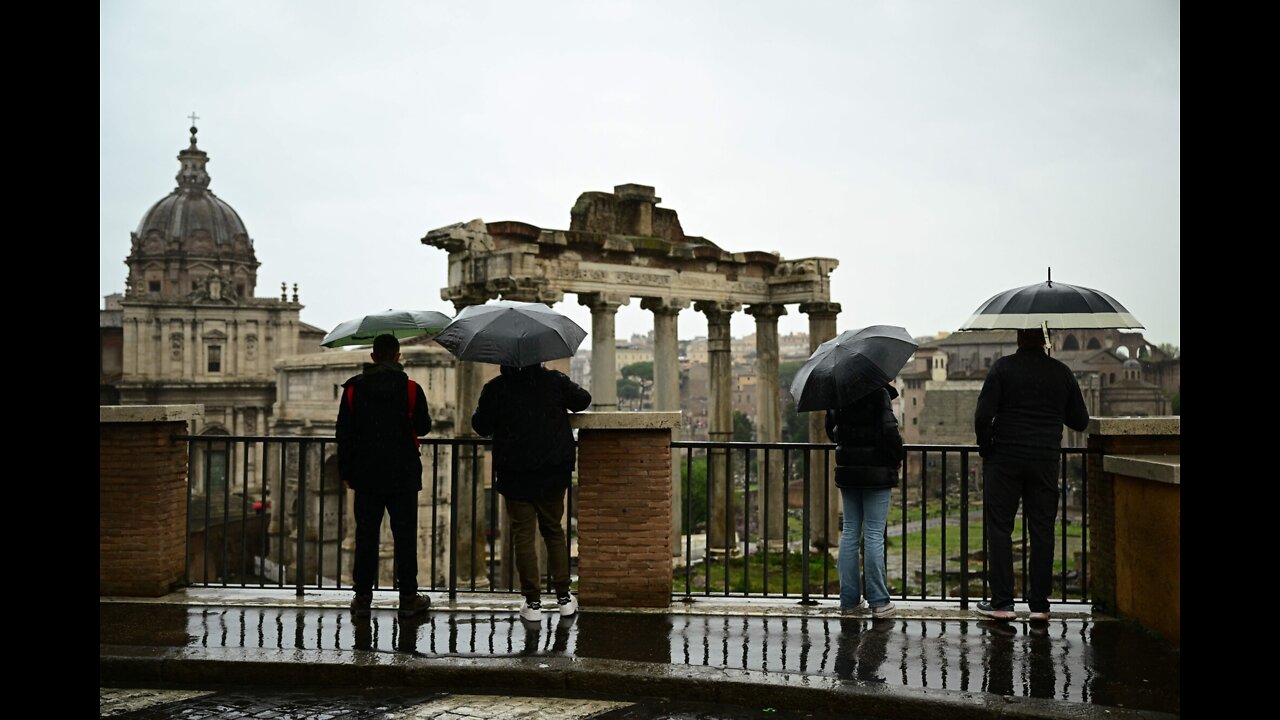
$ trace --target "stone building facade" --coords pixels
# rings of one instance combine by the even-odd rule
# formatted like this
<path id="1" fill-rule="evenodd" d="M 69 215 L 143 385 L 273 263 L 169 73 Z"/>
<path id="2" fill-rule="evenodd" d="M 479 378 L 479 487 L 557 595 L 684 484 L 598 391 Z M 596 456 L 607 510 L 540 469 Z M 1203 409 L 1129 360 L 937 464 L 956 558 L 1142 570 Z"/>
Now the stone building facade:
<path id="1" fill-rule="evenodd" d="M 280 358 L 317 347 L 325 331 L 301 322 L 297 285 L 290 291 L 282 284 L 279 297 L 261 297 L 256 294 L 260 268 L 253 241 L 237 211 L 210 190 L 209 155 L 197 146 L 197 128 L 191 127 L 189 145 L 178 153 L 179 169 L 174 190 L 151 206 L 131 234 L 125 293 L 107 296 L 100 324 L 100 403 L 128 405 L 203 405 L 203 415 L 189 423 L 188 433 L 212 438 L 236 435 L 261 435 L 269 431 L 277 395 L 275 365 Z M 233 514 L 242 503 L 224 503 L 226 496 L 261 495 L 262 455 L 235 443 L 194 443 L 191 461 L 193 497 L 198 505 L 207 495 L 217 506 L 212 515 Z M 192 517 L 206 516 L 197 504 Z"/>

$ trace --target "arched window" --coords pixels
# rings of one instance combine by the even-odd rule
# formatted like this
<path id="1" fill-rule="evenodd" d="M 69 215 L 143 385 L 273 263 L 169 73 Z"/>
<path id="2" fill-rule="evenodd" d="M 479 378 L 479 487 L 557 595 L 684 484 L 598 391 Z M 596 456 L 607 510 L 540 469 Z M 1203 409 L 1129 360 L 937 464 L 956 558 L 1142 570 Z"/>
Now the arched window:
<path id="1" fill-rule="evenodd" d="M 1072 351 L 1079 350 L 1079 343 L 1076 337 L 1072 334 L 1066 337 L 1063 343 L 1062 349 L 1065 351 Z"/>
<path id="2" fill-rule="evenodd" d="M 1110 373 L 1109 380 L 1110 383 L 1113 384 L 1116 382 L 1116 375 L 1113 371 L 1113 373 Z"/>
<path id="3" fill-rule="evenodd" d="M 1101 349 L 1101 345 L 1100 341 L 1096 338 L 1091 338 L 1088 342 L 1086 348 L 1092 350 Z"/>

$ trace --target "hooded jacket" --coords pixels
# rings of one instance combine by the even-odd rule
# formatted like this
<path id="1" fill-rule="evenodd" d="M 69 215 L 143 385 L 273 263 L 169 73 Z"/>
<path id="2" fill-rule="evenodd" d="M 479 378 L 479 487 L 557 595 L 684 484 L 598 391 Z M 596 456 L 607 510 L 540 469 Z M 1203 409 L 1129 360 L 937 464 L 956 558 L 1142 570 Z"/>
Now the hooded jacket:
<path id="1" fill-rule="evenodd" d="M 416 491 L 421 489 L 422 466 L 417 438 L 429 433 L 432 426 L 425 394 L 419 384 L 414 386 L 416 399 L 410 416 L 408 377 L 399 363 L 392 361 L 364 364 L 363 372 L 349 379 L 343 384 L 336 429 L 340 475 L 345 483 L 353 489 L 386 492 Z"/>
<path id="2" fill-rule="evenodd" d="M 835 482 L 838 487 L 865 489 L 893 487 L 898 484 L 897 468 L 905 456 L 904 446 L 891 405 L 891 399 L 897 396 L 896 390 L 887 385 L 842 408 L 826 411 L 826 430 L 828 437 L 837 444 L 836 455 Z"/>
<path id="3" fill-rule="evenodd" d="M 514 500 L 534 501 L 568 486 L 576 463 L 576 451 L 567 413 L 584 410 L 591 404 L 591 394 L 560 372 L 536 365 L 523 368 L 503 366 L 500 375 L 485 384 L 471 421 L 473 429 L 481 436 L 492 436 L 497 491 Z"/>

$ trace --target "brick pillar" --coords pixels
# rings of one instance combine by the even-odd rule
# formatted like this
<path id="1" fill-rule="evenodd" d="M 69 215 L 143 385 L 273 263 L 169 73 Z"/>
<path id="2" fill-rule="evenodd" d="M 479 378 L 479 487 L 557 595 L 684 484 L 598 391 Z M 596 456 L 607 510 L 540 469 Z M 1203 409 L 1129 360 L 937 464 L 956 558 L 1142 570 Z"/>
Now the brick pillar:
<path id="1" fill-rule="evenodd" d="M 671 431 L 680 426 L 679 412 L 638 412 L 630 413 L 581 413 L 571 418 L 578 431 L 578 508 L 579 598 L 584 607 L 613 606 L 669 607 L 672 588 L 671 541 Z"/>
<path id="2" fill-rule="evenodd" d="M 1095 607 L 1108 612 L 1117 612 L 1117 590 L 1116 475 L 1105 471 L 1103 456 L 1096 451 L 1109 455 L 1180 455 L 1180 420 L 1176 417 L 1126 418 L 1104 418 L 1090 420 L 1087 445 L 1091 452 L 1087 458 L 1088 566 L 1087 571 L 1088 593 Z"/>
<path id="3" fill-rule="evenodd" d="M 202 418 L 203 408 L 197 405 L 129 406 L 100 407 L 100 595 L 158 597 L 184 581 L 187 522 L 187 443 L 170 440 L 173 435 L 186 435 L 189 421 Z"/>

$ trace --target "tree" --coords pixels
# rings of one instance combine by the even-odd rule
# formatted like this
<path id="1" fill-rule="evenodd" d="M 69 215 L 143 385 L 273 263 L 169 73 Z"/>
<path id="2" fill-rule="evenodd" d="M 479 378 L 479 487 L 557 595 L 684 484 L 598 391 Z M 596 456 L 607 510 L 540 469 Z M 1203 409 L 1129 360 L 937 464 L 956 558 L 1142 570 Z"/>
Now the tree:
<path id="1" fill-rule="evenodd" d="M 632 363 L 621 368 L 620 372 L 623 378 L 630 378 L 646 382 L 652 382 L 654 377 L 653 372 L 653 361 L 641 361 L 643 362 Z"/>
<path id="2" fill-rule="evenodd" d="M 755 429 L 750 417 L 739 411 L 734 411 L 733 416 L 733 426 L 732 441 L 737 442 L 750 442 L 754 441 L 755 435 Z"/>
<path id="3" fill-rule="evenodd" d="M 1157 346 L 1167 357 L 1171 359 L 1180 357 L 1180 347 L 1170 343 L 1164 342 L 1166 343 L 1161 343 Z"/>
<path id="4" fill-rule="evenodd" d="M 782 441 L 787 442 L 809 442 L 809 418 L 807 413 L 801 413 L 796 410 L 795 402 L 790 393 L 790 387 L 799 368 L 803 365 L 803 361 L 790 361 L 779 364 L 779 378 L 780 386 L 783 390 L 782 417 Z"/>
<path id="5" fill-rule="evenodd" d="M 624 399 L 634 400 L 639 398 L 641 388 L 640 384 L 633 380 L 624 378 L 617 381 L 617 398 Z"/>

